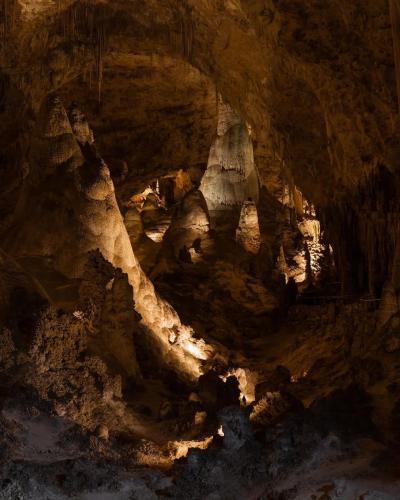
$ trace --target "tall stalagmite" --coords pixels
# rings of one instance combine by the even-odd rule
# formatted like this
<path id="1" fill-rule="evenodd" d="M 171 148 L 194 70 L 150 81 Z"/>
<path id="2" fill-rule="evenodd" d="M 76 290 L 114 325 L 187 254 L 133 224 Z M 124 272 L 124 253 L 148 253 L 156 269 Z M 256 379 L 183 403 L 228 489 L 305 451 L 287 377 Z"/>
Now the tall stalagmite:
<path id="1" fill-rule="evenodd" d="M 258 203 L 259 193 L 259 184 L 257 171 L 255 166 L 252 140 L 247 126 L 235 111 L 219 97 L 218 106 L 218 120 L 217 135 L 210 151 L 207 169 L 203 177 L 200 189 L 205 197 L 209 211 L 220 210 L 228 210 L 235 207 L 240 208 L 243 202 L 249 198 Z"/>
<path id="2" fill-rule="evenodd" d="M 200 374 L 202 360 L 207 358 L 202 341 L 193 339 L 191 328 L 182 325 L 176 311 L 157 295 L 151 282 L 144 274 L 133 252 L 129 237 L 116 201 L 113 184 L 107 165 L 94 153 L 91 133 L 87 134 L 88 139 L 84 144 L 78 142 L 62 103 L 58 97 L 52 95 L 42 106 L 39 128 L 33 149 L 31 171 L 20 200 L 12 234 L 8 240 L 7 249 L 14 255 L 25 257 L 41 256 L 49 260 L 54 268 L 70 277 L 81 277 L 89 251 L 99 249 L 105 259 L 126 273 L 132 286 L 137 310 L 142 317 L 142 324 L 147 328 L 150 347 L 157 352 L 160 359 L 185 378 L 195 378 Z M 89 130 L 82 119 L 82 115 L 75 110 L 74 115 L 80 117 L 80 125 L 74 124 L 76 130 Z M 77 137 L 83 141 L 82 134 Z"/>

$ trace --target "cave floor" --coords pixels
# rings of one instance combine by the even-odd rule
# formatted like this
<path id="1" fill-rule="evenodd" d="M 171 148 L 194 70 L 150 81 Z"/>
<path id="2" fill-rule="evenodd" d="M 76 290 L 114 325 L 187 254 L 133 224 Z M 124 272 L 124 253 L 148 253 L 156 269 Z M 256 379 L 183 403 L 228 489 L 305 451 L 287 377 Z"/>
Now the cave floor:
<path id="1" fill-rule="evenodd" d="M 291 307 L 287 315 L 280 315 L 272 292 L 267 290 L 263 284 L 244 272 L 238 272 L 232 265 L 217 260 L 213 267 L 184 265 L 181 271 L 167 276 L 155 283 L 158 291 L 172 303 L 184 321 L 193 326 L 197 334 L 212 345 L 221 346 L 224 352 L 228 353 L 228 366 L 234 370 L 241 369 L 245 371 L 251 384 L 263 383 L 277 366 L 284 366 L 291 372 L 290 392 L 307 406 L 316 399 L 351 384 L 357 384 L 368 390 L 374 401 L 374 417 L 382 435 L 390 435 L 390 414 L 393 408 L 393 393 L 400 384 L 400 363 L 393 362 L 397 355 L 386 351 L 384 347 L 384 339 L 370 333 L 376 330 L 377 313 L 366 302 L 358 301 L 344 305 L 329 303 L 321 305 L 309 305 L 299 304 Z"/>
<path id="2" fill-rule="evenodd" d="M 192 325 L 196 333 L 223 355 L 227 374 L 235 374 L 242 384 L 247 404 L 252 402 L 257 384 L 267 383 L 278 365 L 290 370 L 291 380 L 284 390 L 308 407 L 316 400 L 351 384 L 363 386 L 372 397 L 373 419 L 379 434 L 372 438 L 343 443 L 330 435 L 319 444 L 311 460 L 291 470 L 285 478 L 274 482 L 274 490 L 284 492 L 280 498 L 307 499 L 342 498 L 346 500 L 397 500 L 400 487 L 391 447 L 392 427 L 393 393 L 400 385 L 400 363 L 396 354 L 384 351 L 382 340 L 371 334 L 375 327 L 376 314 L 358 302 L 340 307 L 334 304 L 292 306 L 286 316 L 280 316 L 274 294 L 261 282 L 231 262 L 214 259 L 213 264 L 183 264 L 172 274 L 161 276 L 155 283 L 158 292 L 173 305 L 184 323 Z M 2 476 L 7 478 L 0 496 L 2 500 L 46 498 L 57 500 L 73 497 L 84 500 L 111 499 L 119 500 L 168 498 L 185 499 L 192 495 L 185 485 L 174 486 L 175 469 L 191 448 L 206 449 L 217 438 L 217 420 L 195 421 L 200 415 L 190 400 L 190 391 L 156 371 L 152 374 L 146 373 L 142 384 L 124 392 L 124 412 L 118 402 L 115 406 L 115 413 L 122 415 L 123 423 L 109 424 L 110 439 L 105 440 L 97 433 L 89 432 L 67 418 L 49 413 L 45 404 L 32 397 L 4 398 L 0 419 L 2 433 L 0 445 L 13 450 L 3 468 Z M 48 263 L 37 259 L 29 262 L 33 278 L 43 283 L 49 296 L 61 307 L 73 309 L 77 283 L 52 272 Z M 253 423 L 257 432 L 263 431 L 265 422 L 272 422 L 269 406 L 281 396 L 268 388 L 266 414 L 256 406 Z M 265 484 L 246 495 L 229 496 L 229 500 L 248 498 L 268 499 L 269 486 Z M 279 405 L 274 419 L 281 418 L 285 407 Z M 238 469 L 256 458 L 246 456 Z M 22 496 L 27 489 L 37 496 Z M 286 492 L 297 490 L 295 496 Z"/>
<path id="3" fill-rule="evenodd" d="M 117 433 L 107 441 L 85 431 L 65 418 L 48 415 L 38 402 L 26 401 L 3 407 L 0 418 L 3 431 L 2 441 L 13 440 L 13 453 L 3 471 L 7 478 L 2 487 L 0 498 L 4 500 L 46 498 L 54 500 L 77 498 L 84 500 L 114 500 L 172 498 L 210 498 L 194 493 L 186 483 L 175 483 L 174 461 L 185 456 L 189 448 L 208 448 L 216 427 L 193 429 L 184 418 L 182 400 L 170 387 L 156 377 L 145 381 L 144 387 L 127 400 L 133 422 L 129 431 Z M 334 318 L 329 306 L 294 306 L 283 321 L 274 320 L 260 332 L 253 323 L 254 333 L 252 338 L 235 342 L 240 350 L 233 360 L 261 381 L 278 365 L 284 365 L 290 370 L 292 377 L 289 391 L 306 405 L 337 388 L 352 382 L 362 382 L 365 375 L 361 367 L 355 368 L 355 352 L 370 356 L 378 347 L 369 338 L 369 329 L 374 320 L 374 313 L 360 310 L 354 315 L 354 305 L 343 311 L 337 311 Z M 329 434 L 317 447 L 311 458 L 280 479 L 275 479 L 273 484 L 256 484 L 245 495 L 239 481 L 236 494 L 222 495 L 230 476 L 221 475 L 220 498 L 229 500 L 283 498 L 291 499 L 396 500 L 400 490 L 396 461 L 380 439 L 359 439 L 352 442 L 342 441 Z M 375 401 L 384 400 L 383 387 L 400 380 L 390 373 L 386 373 L 384 380 L 366 381 Z M 190 314 L 188 295 L 176 293 L 174 305 L 181 314 Z M 160 407 L 164 401 L 170 402 L 165 418 L 159 418 Z M 240 467 L 246 467 L 247 460 L 260 460 L 251 456 L 240 456 Z M 358 329 L 348 321 L 359 321 Z M 282 496 L 270 497 L 271 491 Z M 223 460 L 233 460 L 225 453 Z M 28 488 L 32 496 L 24 496 Z"/>

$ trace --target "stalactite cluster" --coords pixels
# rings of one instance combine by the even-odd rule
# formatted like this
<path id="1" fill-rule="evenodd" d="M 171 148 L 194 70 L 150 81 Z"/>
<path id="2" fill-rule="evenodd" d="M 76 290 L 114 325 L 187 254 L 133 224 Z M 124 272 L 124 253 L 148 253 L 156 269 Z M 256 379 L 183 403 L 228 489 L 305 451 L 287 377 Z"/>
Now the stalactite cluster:
<path id="1" fill-rule="evenodd" d="M 399 111 L 400 113 L 400 4 L 399 0 L 389 0 L 390 10 L 390 17 L 392 29 L 393 45 L 395 65 L 396 75 L 397 88 L 397 92 Z"/>
<path id="2" fill-rule="evenodd" d="M 93 65 L 88 71 L 89 86 L 92 87 L 92 74 L 96 78 L 97 84 L 97 97 L 100 104 L 103 79 L 103 61 L 107 48 L 107 23 L 110 22 L 110 12 L 108 8 L 101 4 L 95 4 L 88 0 L 82 2 L 77 2 L 69 8 L 62 12 L 59 18 L 57 30 L 64 39 L 72 43 L 79 42 L 86 44 L 89 48 L 92 54 L 93 60 Z"/>
<path id="3" fill-rule="evenodd" d="M 382 166 L 375 174 L 368 176 L 356 195 L 340 204 L 336 204 L 320 210 L 322 224 L 328 240 L 333 246 L 343 294 L 347 294 L 369 293 L 372 297 L 379 298 L 385 281 L 388 277 L 391 267 L 400 227 L 400 220 L 399 185 L 395 175 L 390 172 L 386 167 Z"/>
<path id="4" fill-rule="evenodd" d="M 185 59 L 190 61 L 192 57 L 194 42 L 195 23 L 194 22 L 192 12 L 192 8 L 185 2 L 179 2 L 179 5 L 173 7 L 174 13 L 174 25 L 168 28 L 168 33 L 169 41 L 175 52 L 181 55 Z"/>

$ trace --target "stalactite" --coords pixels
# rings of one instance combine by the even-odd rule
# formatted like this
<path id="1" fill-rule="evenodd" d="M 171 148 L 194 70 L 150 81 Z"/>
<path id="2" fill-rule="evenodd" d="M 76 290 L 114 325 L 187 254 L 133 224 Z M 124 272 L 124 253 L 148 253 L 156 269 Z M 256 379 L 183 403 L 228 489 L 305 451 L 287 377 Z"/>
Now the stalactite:
<path id="1" fill-rule="evenodd" d="M 98 101 L 100 105 L 101 99 L 101 95 L 103 79 L 103 57 L 105 46 L 105 28 L 103 23 L 98 27 L 97 31 L 96 54 L 96 66 L 98 86 Z"/>
<path id="2" fill-rule="evenodd" d="M 178 11 L 177 28 L 179 37 L 176 46 L 177 52 L 180 52 L 184 58 L 190 60 L 192 56 L 193 49 L 194 35 L 194 26 L 192 18 L 192 13 L 190 8 L 186 5 L 181 5 Z"/>
<path id="3" fill-rule="evenodd" d="M 397 95 L 399 111 L 400 114 L 400 0 L 389 0 L 390 12 L 392 31 L 393 42 L 394 56 L 396 77 L 397 87 Z"/>
<path id="4" fill-rule="evenodd" d="M 17 4 L 16 0 L 1 0 L 0 6 L 1 4 L 0 38 L 4 40 L 8 37 L 15 27 L 16 23 L 17 8 Z"/>
<path id="5" fill-rule="evenodd" d="M 367 176 L 357 192 L 350 201 L 345 201 L 323 210 L 323 227 L 327 232 L 328 239 L 335 251 L 335 260 L 338 265 L 344 293 L 368 293 L 375 298 L 379 298 L 386 279 L 390 273 L 400 225 L 400 187 L 394 175 L 381 165 L 378 171 Z"/>

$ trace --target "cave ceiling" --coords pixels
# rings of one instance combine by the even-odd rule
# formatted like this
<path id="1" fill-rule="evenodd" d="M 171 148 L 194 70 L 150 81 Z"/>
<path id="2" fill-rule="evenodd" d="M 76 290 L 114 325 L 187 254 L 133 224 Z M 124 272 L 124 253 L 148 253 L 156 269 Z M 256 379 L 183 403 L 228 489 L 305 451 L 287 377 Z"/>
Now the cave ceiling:
<path id="1" fill-rule="evenodd" d="M 259 171 L 272 191 L 278 186 L 282 163 L 309 198 L 319 205 L 347 196 L 381 163 L 394 172 L 397 168 L 394 158 L 397 145 L 394 135 L 397 126 L 395 81 L 389 13 L 383 0 L 348 2 L 336 0 L 328 3 L 317 0 L 298 1 L 188 1 L 184 3 L 172 0 L 71 2 L 30 1 L 20 2 L 7 0 L 5 4 L 13 16 L 3 23 L 2 64 L 7 91 L 17 93 L 21 127 L 29 127 L 29 112 L 38 108 L 47 92 L 58 90 L 70 101 L 84 99 L 105 159 L 126 160 L 132 178 L 136 169 L 154 177 L 163 172 L 206 163 L 207 146 L 212 140 L 212 123 L 215 118 L 215 94 L 219 91 L 252 127 Z M 12 135 L 13 126 L 4 119 L 2 125 Z M 150 156 L 141 156 L 149 142 L 152 146 Z M 188 134 L 195 138 L 189 145 Z"/>

